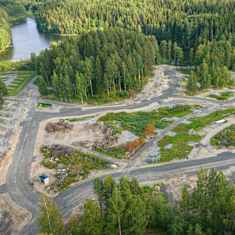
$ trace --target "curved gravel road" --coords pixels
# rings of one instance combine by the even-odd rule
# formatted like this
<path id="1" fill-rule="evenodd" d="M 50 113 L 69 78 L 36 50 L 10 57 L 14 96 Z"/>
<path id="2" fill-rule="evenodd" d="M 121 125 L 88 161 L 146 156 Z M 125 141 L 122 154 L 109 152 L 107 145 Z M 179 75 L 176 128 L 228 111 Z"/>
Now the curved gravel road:
<path id="1" fill-rule="evenodd" d="M 177 91 L 179 87 L 180 80 L 175 69 L 165 67 L 165 74 L 172 79 L 168 88 L 162 95 L 149 100 L 145 100 L 141 102 L 130 105 L 119 105 L 98 107 L 86 109 L 77 108 L 72 106 L 63 109 L 57 113 L 37 112 L 33 107 L 30 111 L 27 118 L 22 124 L 22 129 L 19 142 L 14 154 L 12 163 L 8 172 L 6 185 L 0 186 L 0 192 L 8 192 L 12 200 L 18 205 L 28 210 L 32 215 L 32 219 L 31 223 L 24 227 L 20 234 L 25 235 L 36 235 L 38 231 L 36 221 L 38 211 L 39 193 L 35 192 L 29 180 L 30 168 L 34 158 L 33 154 L 39 125 L 41 121 L 57 117 L 72 116 L 91 115 L 95 113 L 111 112 L 115 111 L 130 110 L 145 107 L 154 103 L 165 104 L 169 103 L 168 98 L 176 98 L 170 104 L 187 103 L 187 98 L 183 97 L 177 96 Z M 138 178 L 139 182 L 147 182 L 162 179 L 173 174 L 186 173 L 193 174 L 201 168 L 208 168 L 227 169 L 235 165 L 235 154 L 227 152 L 215 157 L 195 160 L 173 162 L 163 165 L 138 168 L 133 168 L 115 171 L 111 174 L 115 179 L 125 175 Z M 75 185 L 66 191 L 58 195 L 55 199 L 62 211 L 65 217 L 69 215 L 73 209 L 82 203 L 89 197 L 92 196 L 93 180 L 87 180 Z M 195 97 L 188 99 L 195 103 L 209 107 L 210 110 L 216 107 L 225 107 L 229 105 L 234 104 L 234 100 L 227 102 L 219 102 Z"/>

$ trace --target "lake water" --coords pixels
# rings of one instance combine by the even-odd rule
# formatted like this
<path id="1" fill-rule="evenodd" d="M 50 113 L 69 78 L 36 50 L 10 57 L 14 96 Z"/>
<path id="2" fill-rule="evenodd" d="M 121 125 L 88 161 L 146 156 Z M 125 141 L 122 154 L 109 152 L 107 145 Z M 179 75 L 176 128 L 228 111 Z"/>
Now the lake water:
<path id="1" fill-rule="evenodd" d="M 12 27 L 12 38 L 13 48 L 11 51 L 10 55 L 8 55 L 8 59 L 16 61 L 18 60 L 22 60 L 29 59 L 32 52 L 33 53 L 38 54 L 43 50 L 49 47 L 50 45 L 50 39 L 44 35 L 40 33 L 39 34 L 35 20 L 32 18 L 27 18 L 26 22 L 20 24 Z"/>

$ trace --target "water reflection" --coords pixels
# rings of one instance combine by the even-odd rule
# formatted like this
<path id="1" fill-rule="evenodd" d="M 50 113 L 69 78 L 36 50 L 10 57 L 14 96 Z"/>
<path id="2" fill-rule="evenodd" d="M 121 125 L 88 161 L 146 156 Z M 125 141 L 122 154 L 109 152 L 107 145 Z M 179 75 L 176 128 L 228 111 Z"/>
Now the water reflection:
<path id="1" fill-rule="evenodd" d="M 50 45 L 50 38 L 40 33 L 39 34 L 35 20 L 32 18 L 27 18 L 26 22 L 23 23 L 12 27 L 12 39 L 13 47 L 12 49 L 7 56 L 7 59 L 13 60 L 13 61 L 29 59 L 32 53 L 38 54 L 43 50 L 49 47 Z"/>

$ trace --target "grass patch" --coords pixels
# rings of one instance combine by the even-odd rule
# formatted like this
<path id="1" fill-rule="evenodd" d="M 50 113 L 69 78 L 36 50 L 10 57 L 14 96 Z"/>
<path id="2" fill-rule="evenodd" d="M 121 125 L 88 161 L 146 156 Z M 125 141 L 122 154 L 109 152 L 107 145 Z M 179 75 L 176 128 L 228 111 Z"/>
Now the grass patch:
<path id="1" fill-rule="evenodd" d="M 211 144 L 218 147 L 235 147 L 235 124 L 234 124 L 227 128 L 226 128 L 216 135 L 211 139 Z"/>
<path id="2" fill-rule="evenodd" d="M 19 94 L 32 78 L 33 76 L 33 72 L 27 71 L 20 71 L 16 72 L 16 76 L 17 76 L 15 80 L 7 87 L 8 91 L 8 95 L 11 96 L 15 96 Z"/>
<path id="3" fill-rule="evenodd" d="M 126 158 L 127 153 L 127 149 L 124 147 L 117 147 L 106 149 L 102 148 L 98 148 L 98 147 L 94 150 L 105 155 L 109 156 L 113 158 L 122 159 Z"/>
<path id="4" fill-rule="evenodd" d="M 29 60 L 23 61 L 16 61 L 4 60 L 0 60 L 0 72 L 18 71 L 32 70 L 31 69 L 31 62 Z"/>
<path id="5" fill-rule="evenodd" d="M 37 108 L 42 109 L 46 108 L 50 108 L 52 105 L 53 104 L 45 103 L 38 103 L 37 106 Z"/>
<path id="6" fill-rule="evenodd" d="M 229 116 L 233 114 L 235 114 L 235 108 L 231 108 L 229 109 L 214 112 L 206 116 L 194 118 L 191 119 L 189 124 L 182 124 L 178 125 L 173 131 L 177 134 L 174 136 L 166 136 L 162 139 L 161 139 L 159 143 L 160 151 L 161 155 L 160 162 L 165 162 L 170 161 L 174 159 L 183 159 L 187 158 L 187 157 L 192 150 L 193 148 L 189 143 L 189 142 L 193 142 L 198 143 L 202 138 L 202 136 L 198 135 L 197 132 L 201 130 L 210 124 L 214 122 Z M 172 147 L 170 148 L 166 148 L 167 145 L 172 145 Z"/>
<path id="7" fill-rule="evenodd" d="M 209 97 L 217 100 L 224 101 L 225 101 L 233 97 L 234 95 L 234 93 L 229 91 L 224 91 L 226 92 L 223 92 L 219 94 L 218 95 L 214 94 L 209 95 Z"/>
<path id="8" fill-rule="evenodd" d="M 97 96 L 89 97 L 87 101 L 86 99 L 84 102 L 84 104 L 95 105 L 101 105 L 111 103 L 119 102 L 124 100 L 125 99 L 130 98 L 130 96 L 129 94 L 125 92 L 125 94 L 123 91 L 123 93 L 110 96 Z M 42 96 L 43 98 L 55 101 L 58 101 L 68 103 L 78 104 L 82 104 L 80 99 L 78 98 L 73 98 L 73 99 L 69 101 L 65 101 L 60 99 L 53 94 L 50 94 L 46 96 Z M 135 92 L 138 93 L 138 92 L 139 91 Z"/>
<path id="9" fill-rule="evenodd" d="M 150 124 L 154 125 L 157 129 L 163 129 L 171 123 L 171 121 L 165 119 L 168 118 L 177 117 L 181 117 L 186 115 L 192 112 L 193 107 L 191 106 L 185 105 L 183 106 L 167 107 L 161 108 L 155 111 L 147 112 L 138 112 L 128 113 L 124 112 L 118 113 L 110 113 L 100 118 L 99 121 L 103 121 L 106 125 L 110 125 L 116 132 L 120 132 L 123 130 L 127 130 L 131 132 L 140 137 L 144 137 L 144 131 L 147 125 Z"/>
<path id="10" fill-rule="evenodd" d="M 102 105 L 102 104 L 118 102 L 122 101 L 124 99 L 130 98 L 130 94 L 129 96 L 128 92 L 119 92 L 115 95 L 116 94 L 109 96 L 98 96 L 90 97 L 86 102 L 87 104 L 98 105 Z M 80 102 L 80 100 L 75 100 L 75 102 Z M 138 93 L 138 91 L 135 92 Z"/>
<path id="11" fill-rule="evenodd" d="M 77 118 L 68 118 L 64 120 L 70 122 L 72 122 L 70 123 L 83 121 L 91 119 L 95 117 L 95 115 L 91 115 L 89 116 Z"/>

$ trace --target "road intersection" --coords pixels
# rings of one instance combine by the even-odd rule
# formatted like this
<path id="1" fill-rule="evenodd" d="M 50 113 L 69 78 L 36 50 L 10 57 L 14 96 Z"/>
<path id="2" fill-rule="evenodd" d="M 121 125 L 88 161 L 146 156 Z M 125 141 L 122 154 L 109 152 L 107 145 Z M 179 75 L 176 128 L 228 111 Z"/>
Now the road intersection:
<path id="1" fill-rule="evenodd" d="M 19 234 L 26 235 L 36 235 L 38 230 L 36 220 L 39 209 L 40 194 L 35 191 L 30 181 L 30 171 L 31 165 L 34 159 L 34 150 L 39 126 L 42 121 L 54 118 L 61 118 L 71 116 L 78 116 L 91 115 L 99 113 L 120 111 L 127 110 L 134 110 L 152 105 L 157 102 L 160 105 L 167 105 L 187 104 L 192 103 L 204 106 L 203 112 L 205 114 L 216 109 L 220 109 L 233 106 L 235 105 L 235 99 L 226 102 L 222 102 L 198 97 L 187 97 L 179 96 L 177 91 L 180 85 L 180 80 L 175 69 L 171 67 L 165 67 L 164 73 L 170 78 L 169 88 L 160 95 L 148 100 L 144 100 L 140 102 L 130 104 L 85 108 L 73 106 L 69 106 L 65 107 L 58 112 L 42 112 L 35 109 L 37 98 L 33 97 L 34 101 L 31 109 L 29 110 L 27 118 L 22 122 L 21 126 L 22 130 L 20 136 L 7 177 L 6 184 L 0 187 L 0 193 L 7 192 L 12 200 L 21 207 L 24 208 L 32 214 L 32 219 L 30 223 L 24 227 Z M 221 170 L 228 169 L 235 166 L 235 153 L 226 152 L 214 157 L 206 157 L 202 159 L 178 161 L 169 163 L 162 165 L 151 165 L 144 167 L 131 166 L 127 169 L 121 169 L 113 170 L 112 176 L 117 179 L 124 175 L 135 177 L 142 183 L 162 179 L 171 175 L 180 174 L 194 174 L 202 168 L 215 168 Z M 58 195 L 55 199 L 65 217 L 69 216 L 73 209 L 82 204 L 88 197 L 92 196 L 93 179 L 89 179 L 75 185 L 66 191 Z M 163 131 L 165 134 L 171 129 L 167 129 Z M 100 177 L 105 177 L 105 174 Z"/>

